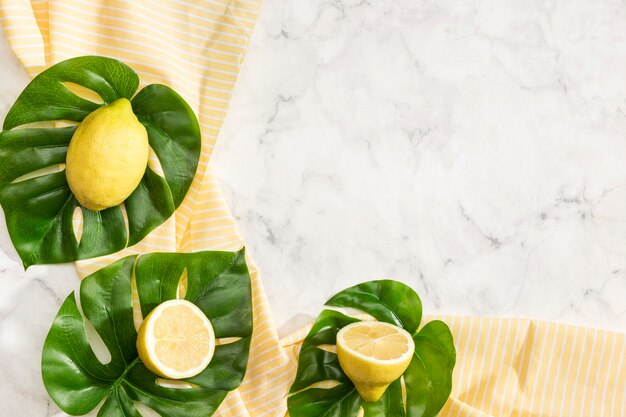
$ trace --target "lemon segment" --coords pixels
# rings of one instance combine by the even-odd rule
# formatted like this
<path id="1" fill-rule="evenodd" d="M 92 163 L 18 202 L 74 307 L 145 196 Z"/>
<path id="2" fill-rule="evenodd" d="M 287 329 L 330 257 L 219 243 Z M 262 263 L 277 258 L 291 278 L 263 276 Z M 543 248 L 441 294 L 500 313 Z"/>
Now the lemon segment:
<path id="1" fill-rule="evenodd" d="M 86 116 L 74 133 L 69 145 L 66 161 L 66 175 L 70 189 L 81 205 L 93 211 L 98 211 L 121 204 L 136 188 L 144 175 L 148 161 L 150 147 L 146 130 L 133 113 L 131 103 L 123 97 L 108 105 L 99 108 Z"/>
<path id="2" fill-rule="evenodd" d="M 137 340 L 137 348 L 140 359 L 149 370 L 156 374 L 165 378 L 178 379 L 189 378 L 198 374 L 206 368 L 212 359 L 215 348 L 215 335 L 210 321 L 198 307 L 186 300 L 169 300 L 156 307 L 145 319 L 139 329 Z"/>
<path id="3" fill-rule="evenodd" d="M 405 372 L 412 359 L 414 351 L 414 342 L 410 334 L 403 329 L 387 323 L 374 321 L 370 322 L 359 322 L 353 323 L 341 329 L 337 335 L 337 352 L 340 366 L 353 383 L 365 402 L 375 402 L 383 395 L 388 386 Z"/>

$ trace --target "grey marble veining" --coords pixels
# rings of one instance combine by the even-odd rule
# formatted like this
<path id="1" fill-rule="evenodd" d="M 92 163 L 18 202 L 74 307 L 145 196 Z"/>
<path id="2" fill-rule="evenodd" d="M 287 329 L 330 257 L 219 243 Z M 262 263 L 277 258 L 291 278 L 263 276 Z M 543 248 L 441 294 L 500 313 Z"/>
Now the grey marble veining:
<path id="1" fill-rule="evenodd" d="M 311 320 L 332 293 L 362 281 L 386 277 L 406 281 L 420 293 L 426 313 L 492 316 L 523 316 L 626 331 L 626 45 L 626 4 L 622 1 L 562 1 L 266 0 L 213 159 L 229 204 L 263 277 L 277 324 L 284 334 Z M 62 300 L 79 285 L 72 265 L 36 266 L 24 272 L 9 239 L 2 216 L 0 228 L 0 414 L 19 416 L 63 416 L 45 393 L 40 376 L 40 354 L 45 336 Z M 28 79 L 0 35 L 0 116 L 4 116 Z"/>

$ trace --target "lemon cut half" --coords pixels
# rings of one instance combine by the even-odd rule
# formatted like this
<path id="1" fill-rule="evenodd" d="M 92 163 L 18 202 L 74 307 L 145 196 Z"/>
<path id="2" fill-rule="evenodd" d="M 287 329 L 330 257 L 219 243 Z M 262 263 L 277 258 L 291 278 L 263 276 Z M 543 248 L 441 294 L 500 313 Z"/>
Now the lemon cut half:
<path id="1" fill-rule="evenodd" d="M 137 340 L 137 348 L 140 359 L 149 370 L 158 375 L 166 378 L 175 379 L 189 378 L 198 374 L 207 367 L 213 356 L 215 348 L 215 335 L 210 321 L 198 307 L 189 301 L 177 299 L 164 302 L 150 312 L 143 322 L 139 330 Z"/>
<path id="2" fill-rule="evenodd" d="M 402 328 L 386 323 L 375 321 L 353 323 L 341 329 L 337 335 L 337 352 L 340 365 L 346 374 L 354 384 L 361 397 L 367 402 L 377 401 L 384 393 L 388 386 L 405 372 L 412 359 L 414 351 L 414 342 L 410 334 Z"/>

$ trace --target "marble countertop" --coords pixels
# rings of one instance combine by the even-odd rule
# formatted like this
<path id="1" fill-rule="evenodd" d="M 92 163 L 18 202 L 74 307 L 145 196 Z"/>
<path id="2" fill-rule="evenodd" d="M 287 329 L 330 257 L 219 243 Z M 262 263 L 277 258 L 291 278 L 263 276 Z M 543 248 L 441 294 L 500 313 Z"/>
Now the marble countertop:
<path id="1" fill-rule="evenodd" d="M 426 313 L 462 315 L 528 317 L 626 331 L 626 59 L 626 4 L 622 1 L 441 2 L 406 0 L 266 0 L 213 160 L 229 204 L 262 274 L 278 328 L 284 334 L 311 320 L 332 293 L 367 279 L 392 278 L 407 282 L 420 293 Z M 79 285 L 72 265 L 36 266 L 24 272 L 8 237 L 3 215 L 0 222 L 0 397 L 21 408 L 25 415 L 57 415 L 58 410 L 46 397 L 39 375 L 41 345 L 63 298 Z M 0 116 L 4 116 L 28 79 L 0 35 Z"/>

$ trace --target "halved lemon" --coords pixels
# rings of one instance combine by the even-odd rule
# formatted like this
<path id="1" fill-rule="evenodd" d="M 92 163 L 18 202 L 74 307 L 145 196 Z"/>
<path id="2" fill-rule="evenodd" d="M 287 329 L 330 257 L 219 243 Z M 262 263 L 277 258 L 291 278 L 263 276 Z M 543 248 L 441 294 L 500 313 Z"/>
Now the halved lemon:
<path id="1" fill-rule="evenodd" d="M 388 386 L 405 372 L 413 356 L 414 350 L 414 342 L 409 333 L 401 328 L 387 323 L 375 321 L 353 323 L 341 329 L 337 335 L 337 351 L 339 362 L 343 370 L 353 383 L 361 396 L 367 402 L 375 402 L 383 395 Z"/>
<path id="2" fill-rule="evenodd" d="M 177 299 L 164 302 L 151 311 L 143 322 L 139 330 L 136 344 L 140 359 L 149 370 L 156 374 L 166 378 L 175 379 L 189 378 L 198 374 L 207 367 L 213 356 L 215 348 L 215 335 L 210 321 L 198 307 L 189 301 Z"/>

